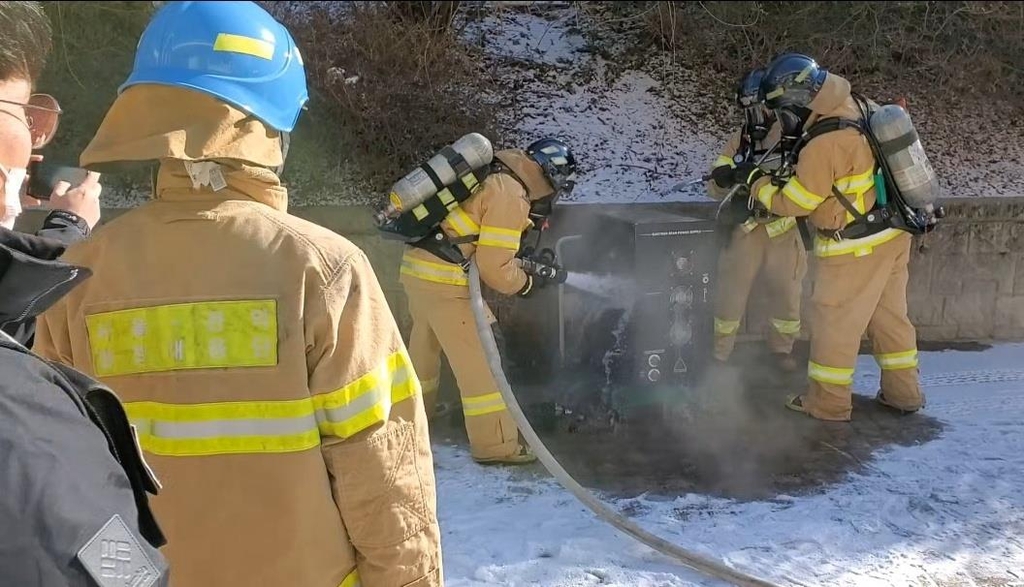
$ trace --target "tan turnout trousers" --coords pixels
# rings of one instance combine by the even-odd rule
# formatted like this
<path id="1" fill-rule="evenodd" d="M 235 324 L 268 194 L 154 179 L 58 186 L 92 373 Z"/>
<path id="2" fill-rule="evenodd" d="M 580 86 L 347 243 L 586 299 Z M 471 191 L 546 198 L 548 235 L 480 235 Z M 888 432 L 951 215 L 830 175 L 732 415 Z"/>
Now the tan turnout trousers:
<path id="1" fill-rule="evenodd" d="M 872 341 L 874 356 L 881 369 L 881 393 L 886 404 L 909 411 L 922 408 L 925 400 L 919 384 L 915 329 L 907 315 L 908 266 L 912 236 L 901 232 L 860 257 L 854 252 L 830 255 L 823 245 L 824 239 L 816 236 L 817 269 L 811 308 L 811 352 L 809 368 L 809 392 L 802 402 L 810 415 L 823 420 L 849 421 L 852 413 L 851 389 L 861 339 L 865 331 Z M 873 239 L 877 242 L 886 238 L 884 233 Z M 849 241 L 837 246 L 849 246 Z"/>
<path id="2" fill-rule="evenodd" d="M 479 459 L 501 458 L 513 453 L 518 447 L 518 429 L 498 390 L 497 384 L 490 371 L 483 347 L 478 335 L 469 299 L 431 292 L 429 286 L 423 288 L 407 285 L 410 311 L 413 324 L 410 336 L 409 350 L 411 359 L 422 386 L 425 406 L 430 416 L 435 410 L 440 372 L 442 349 L 448 359 L 460 390 L 466 429 L 473 457 Z"/>
<path id="3" fill-rule="evenodd" d="M 768 330 L 767 343 L 773 353 L 789 354 L 801 329 L 800 314 L 802 283 L 807 271 L 807 256 L 794 218 L 782 218 L 765 224 L 741 225 L 735 228 L 728 247 L 721 252 L 718 262 L 719 283 L 715 303 L 715 359 L 726 361 L 733 351 L 737 332 L 746 309 L 751 289 L 760 271 L 764 269 L 768 290 L 764 294 L 771 301 L 769 306 L 771 326 Z"/>

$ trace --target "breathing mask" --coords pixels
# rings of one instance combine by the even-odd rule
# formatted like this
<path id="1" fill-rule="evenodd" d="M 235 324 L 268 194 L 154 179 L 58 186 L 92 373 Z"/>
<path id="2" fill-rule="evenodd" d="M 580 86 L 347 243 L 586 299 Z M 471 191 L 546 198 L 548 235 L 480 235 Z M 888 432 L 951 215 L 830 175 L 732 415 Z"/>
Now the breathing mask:
<path id="1" fill-rule="evenodd" d="M 751 140 L 755 142 L 760 142 L 766 139 L 769 131 L 769 122 L 767 113 L 763 107 L 759 104 L 755 104 L 744 108 L 746 131 Z"/>
<path id="2" fill-rule="evenodd" d="M 794 137 L 799 136 L 803 133 L 803 128 L 812 113 L 810 109 L 805 107 L 792 106 L 775 110 L 775 113 L 780 125 L 782 134 L 786 136 Z"/>
<path id="3" fill-rule="evenodd" d="M 27 169 L 23 168 L 10 168 L 0 165 L 0 174 L 2 174 L 4 183 L 4 206 L 2 216 L 0 223 L 4 228 L 13 229 L 16 219 L 22 213 L 21 198 L 21 194 L 27 175 Z"/>

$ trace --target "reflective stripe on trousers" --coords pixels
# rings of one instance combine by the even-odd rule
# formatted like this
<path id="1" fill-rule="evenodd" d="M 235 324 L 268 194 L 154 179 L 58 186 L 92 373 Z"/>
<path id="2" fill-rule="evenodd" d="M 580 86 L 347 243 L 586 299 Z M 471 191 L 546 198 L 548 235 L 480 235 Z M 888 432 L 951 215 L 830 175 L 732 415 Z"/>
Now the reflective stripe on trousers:
<path id="1" fill-rule="evenodd" d="M 832 367 L 819 364 L 812 361 L 808 366 L 808 377 L 823 384 L 844 385 L 852 385 L 855 368 L 844 368 Z"/>
<path id="2" fill-rule="evenodd" d="M 716 317 L 714 320 L 714 330 L 716 335 L 722 335 L 727 336 L 736 333 L 742 321 L 738 320 L 733 321 L 720 319 Z"/>
<path id="3" fill-rule="evenodd" d="M 322 436 L 349 437 L 388 418 L 392 405 L 418 394 L 420 387 L 405 349 L 394 353 L 369 373 L 335 391 L 294 400 L 210 403 L 185 405 L 153 402 L 130 402 L 125 404 L 125 409 L 136 428 L 142 448 L 150 453 L 169 456 L 191 456 L 242 453 L 277 453 L 307 450 L 318 446 Z"/>
<path id="4" fill-rule="evenodd" d="M 918 350 L 913 350 L 875 355 L 876 361 L 881 369 L 886 370 L 894 370 L 914 368 L 918 367 Z"/>

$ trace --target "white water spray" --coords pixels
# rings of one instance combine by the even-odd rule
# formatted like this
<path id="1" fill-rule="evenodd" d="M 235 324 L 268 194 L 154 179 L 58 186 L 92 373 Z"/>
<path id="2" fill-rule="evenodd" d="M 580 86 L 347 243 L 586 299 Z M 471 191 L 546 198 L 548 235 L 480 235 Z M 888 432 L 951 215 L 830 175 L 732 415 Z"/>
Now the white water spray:
<path id="1" fill-rule="evenodd" d="M 624 303 L 628 303 L 634 295 L 635 285 L 632 281 L 618 277 L 588 273 L 570 272 L 567 276 L 565 285 L 583 291 L 606 298 L 622 300 Z"/>

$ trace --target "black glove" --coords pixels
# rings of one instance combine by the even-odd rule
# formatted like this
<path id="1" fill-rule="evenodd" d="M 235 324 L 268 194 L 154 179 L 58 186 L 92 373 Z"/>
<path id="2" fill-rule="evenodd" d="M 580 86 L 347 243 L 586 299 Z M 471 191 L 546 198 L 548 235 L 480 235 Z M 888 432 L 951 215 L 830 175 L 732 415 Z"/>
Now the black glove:
<path id="1" fill-rule="evenodd" d="M 711 176 L 712 180 L 720 187 L 724 189 L 728 189 L 738 184 L 752 183 L 757 178 L 751 179 L 751 175 L 760 171 L 756 164 L 751 162 L 741 162 L 734 167 L 722 166 L 718 167 L 713 170 Z"/>
<path id="2" fill-rule="evenodd" d="M 730 189 L 734 184 L 734 167 L 723 165 L 713 169 L 710 176 L 717 186 L 723 189 Z"/>
<path id="3" fill-rule="evenodd" d="M 751 215 L 751 211 L 749 207 L 749 188 L 742 184 L 734 188 L 734 192 L 729 200 L 721 210 L 718 217 L 719 223 L 729 226 L 733 226 L 741 224 L 747 220 Z"/>

